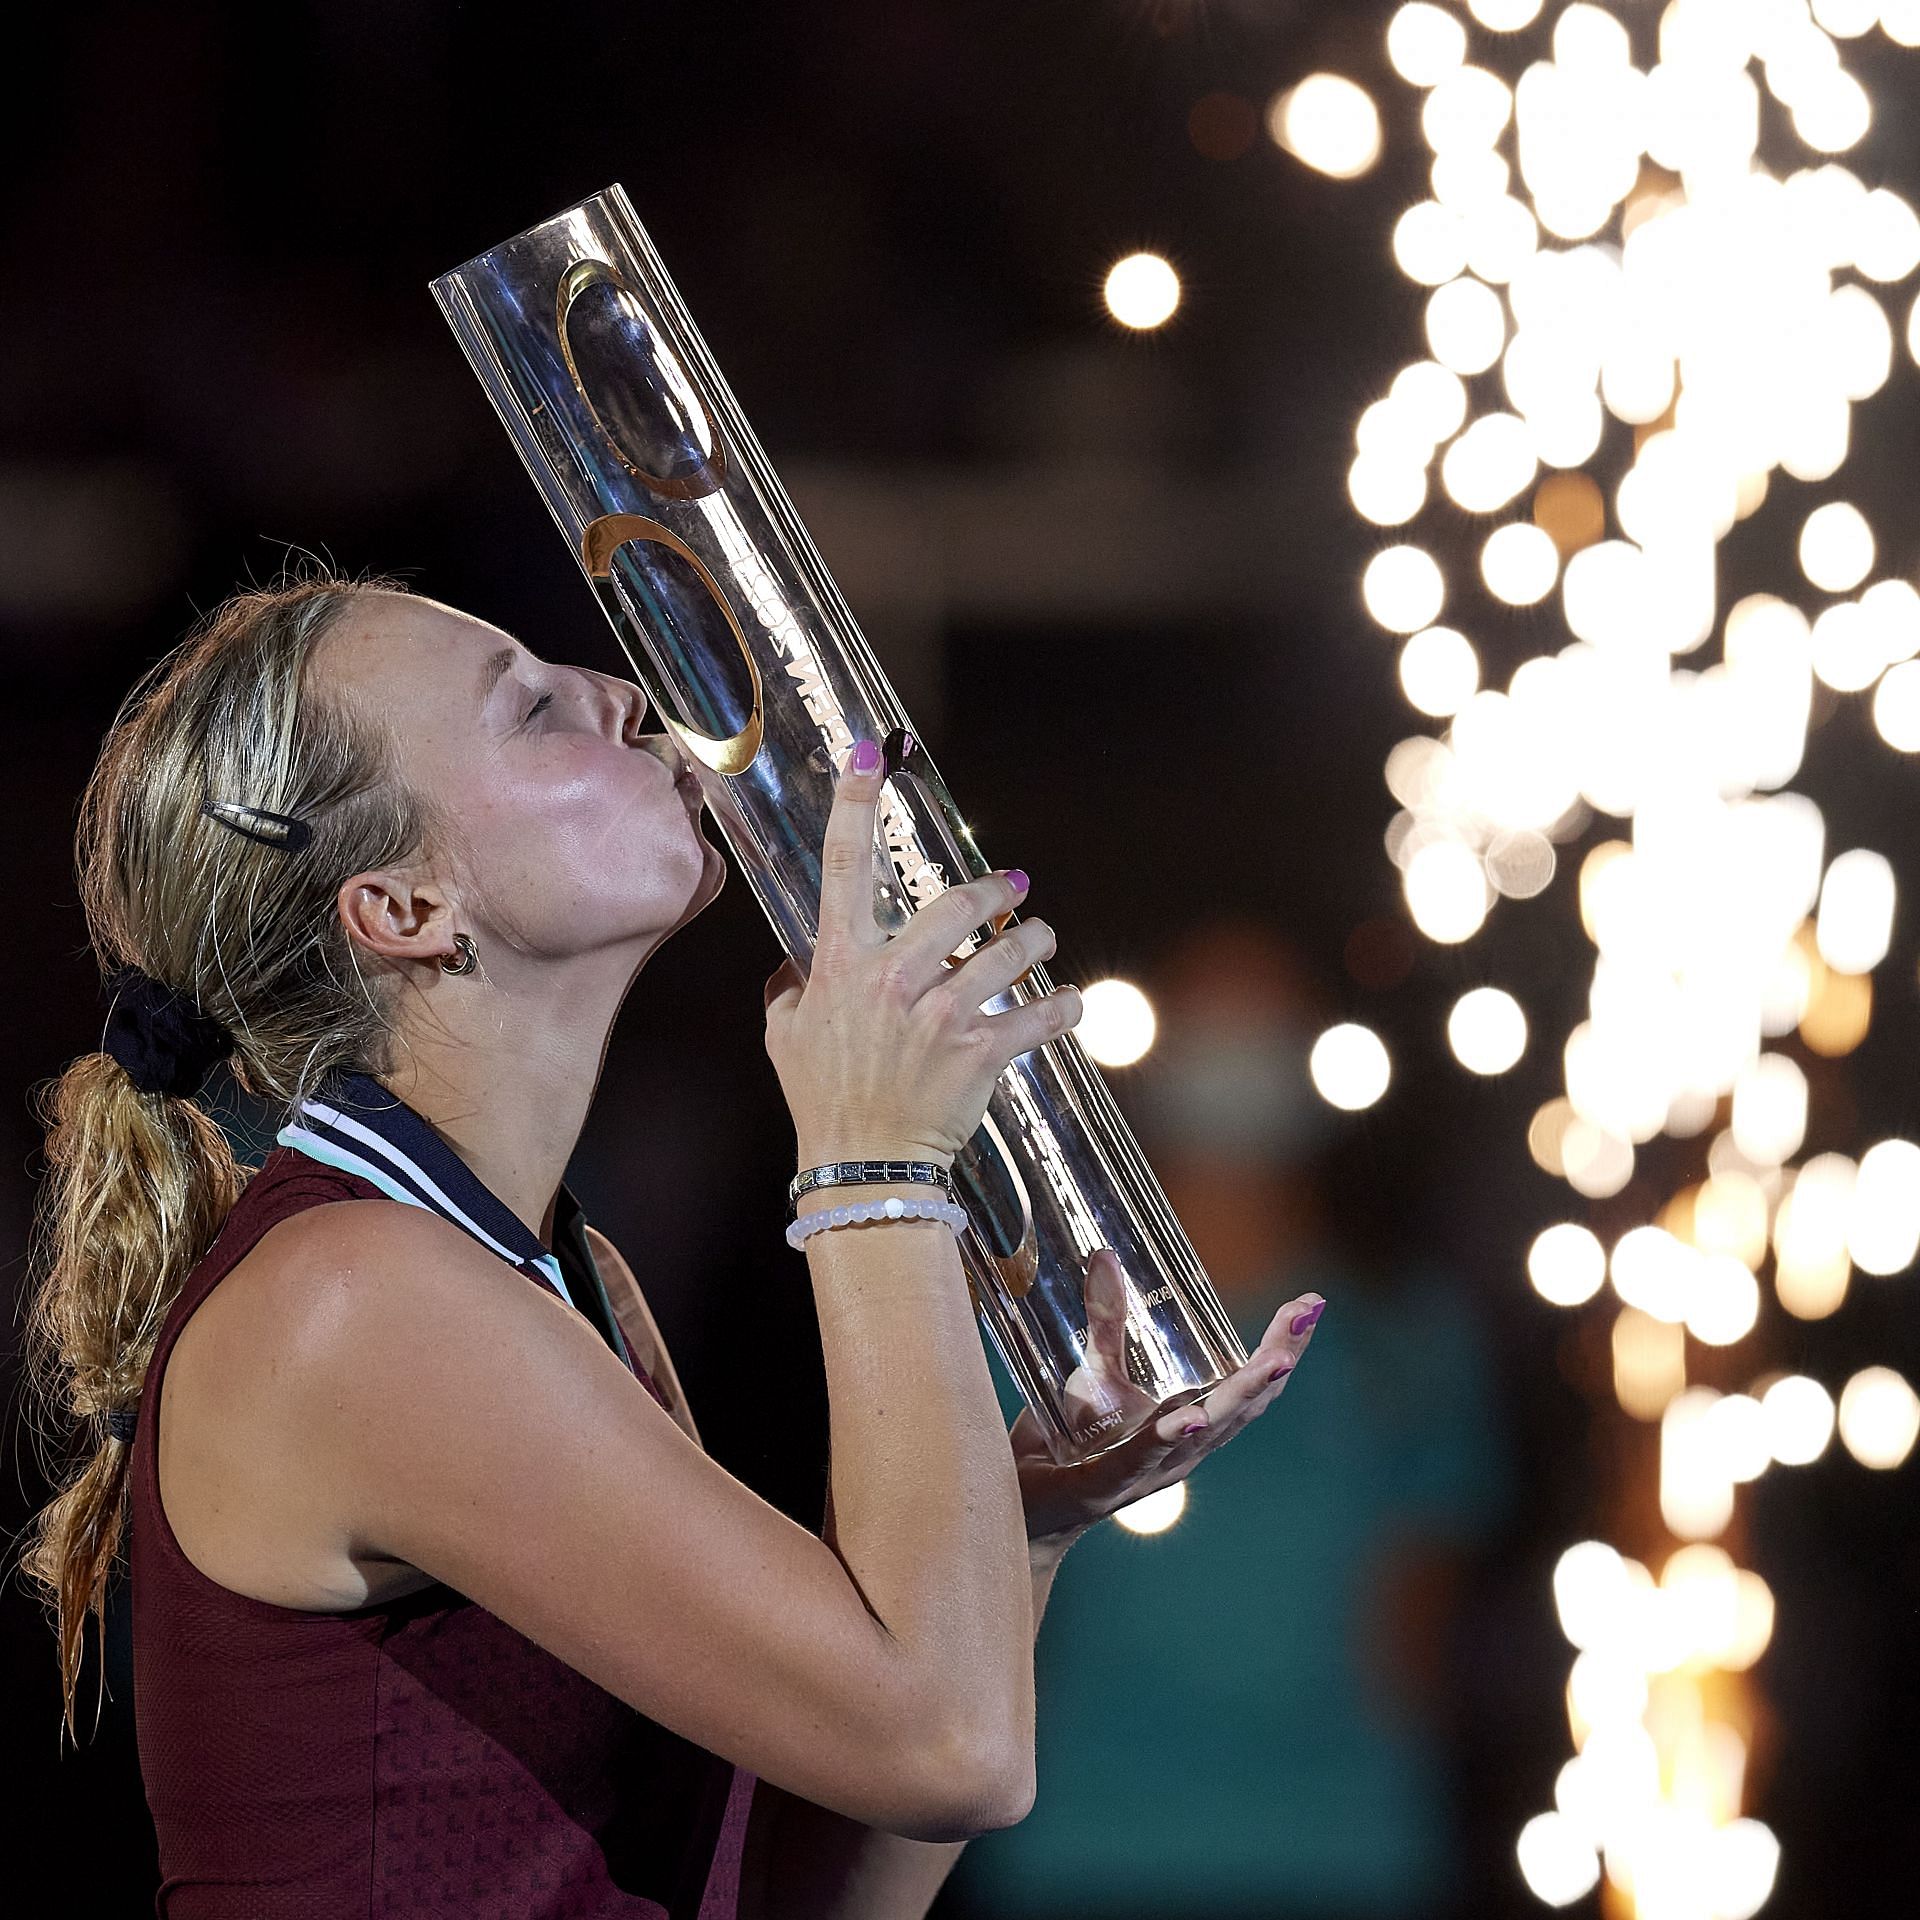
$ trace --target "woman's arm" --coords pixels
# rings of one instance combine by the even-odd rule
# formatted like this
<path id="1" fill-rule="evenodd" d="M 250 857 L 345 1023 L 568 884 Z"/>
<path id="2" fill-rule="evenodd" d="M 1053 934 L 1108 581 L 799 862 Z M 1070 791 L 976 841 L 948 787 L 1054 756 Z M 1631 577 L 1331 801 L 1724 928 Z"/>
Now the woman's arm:
<path id="1" fill-rule="evenodd" d="M 764 1780 L 757 1781 L 742 1863 L 739 1920 L 922 1920 L 958 1859 L 966 1842 L 929 1842 L 903 1838 L 841 1815 Z M 606 1237 L 589 1227 L 590 1244 L 621 1325 L 637 1355 L 671 1396 L 675 1417 L 699 1443 L 666 1343 L 624 1258 Z M 1059 1562 L 1079 1530 L 1028 1544 L 1034 1630 L 1036 1636 Z M 823 1541 L 839 1552 L 830 1480 L 822 1528 Z"/>
<path id="2" fill-rule="evenodd" d="M 1031 1802 L 1030 1601 L 1017 1486 L 1002 1429 L 992 1435 L 1012 1529 L 1005 1546 L 956 1524 L 957 1547 L 927 1546 L 904 1500 L 868 1511 L 869 1535 L 902 1538 L 925 1557 L 917 1570 L 848 1539 L 843 1557 L 724 1471 L 675 1424 L 582 1316 L 542 1289 L 500 1284 L 498 1259 L 445 1219 L 380 1198 L 305 1209 L 271 1228 L 253 1254 L 255 1372 L 276 1382 L 275 1419 L 259 1452 L 298 1454 L 310 1536 L 416 1567 L 463 1593 L 635 1711 L 763 1778 L 866 1824 L 926 1841 L 954 1841 L 1019 1819 Z M 957 1353 L 965 1282 L 916 1280 L 912 1250 L 888 1251 L 888 1291 L 824 1274 L 825 1319 L 838 1337 L 890 1354 L 926 1352 L 930 1324 Z M 922 1442 L 987 1457 L 986 1436 L 941 1421 L 964 1395 L 921 1392 Z M 1000 1608 L 990 1631 L 951 1613 L 949 1587 L 974 1591 L 951 1551 L 979 1558 Z M 842 1472 L 874 1445 L 857 1420 L 836 1435 L 836 1486 L 847 1536 L 852 1509 Z M 961 1386 L 992 1394 L 972 1322 Z M 1011 1699 L 1006 1668 L 1013 1650 L 1028 1664 Z M 246 1459 L 235 1474 L 273 1472 Z"/>
<path id="3" fill-rule="evenodd" d="M 1069 1545 L 1101 1516 L 1185 1475 L 1269 1405 L 1304 1352 L 1325 1302 L 1310 1292 L 1282 1306 L 1245 1367 L 1216 1389 L 1204 1410 L 1192 1408 L 1152 1423 L 1131 1442 L 1082 1467 L 1056 1468 L 1031 1413 L 1023 1411 L 1010 1437 L 1020 1469 L 1029 1528 L 1058 1527 L 1061 1531 L 1028 1541 L 1035 1638 L 1061 1558 Z M 924 1920 L 967 1843 L 910 1840 L 863 1824 L 762 1780 L 756 1786 L 740 1872 L 739 1920 Z M 612 1244 L 591 1229 L 596 1260 L 630 1343 L 673 1398 L 676 1419 L 699 1442 L 666 1346 L 630 1268 Z M 1116 1276 L 1100 1257 L 1089 1278 L 1089 1304 L 1101 1302 Z M 838 1552 L 830 1479 L 821 1537 Z"/>
<path id="4" fill-rule="evenodd" d="M 762 1781 L 756 1786 L 743 1859 L 739 1920 L 923 1920 L 967 1842 L 925 1842 L 899 1837 L 849 1819 Z M 1029 1543 L 1035 1635 L 1067 1540 Z M 831 1492 L 824 1532 L 832 1537 Z"/>

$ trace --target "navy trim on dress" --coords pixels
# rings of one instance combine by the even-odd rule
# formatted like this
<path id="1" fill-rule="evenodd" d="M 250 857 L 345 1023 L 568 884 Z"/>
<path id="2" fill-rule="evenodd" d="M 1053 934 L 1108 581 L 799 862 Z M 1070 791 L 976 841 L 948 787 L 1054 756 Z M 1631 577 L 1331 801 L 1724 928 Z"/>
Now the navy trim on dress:
<path id="1" fill-rule="evenodd" d="M 583 1313 L 630 1369 L 635 1365 L 586 1241 L 579 1203 L 563 1183 L 556 1200 L 553 1251 L 493 1192 L 423 1116 L 371 1075 L 352 1072 L 336 1075 L 323 1091 L 299 1103 L 278 1135 L 279 1144 L 369 1181 L 395 1199 L 439 1214 Z"/>

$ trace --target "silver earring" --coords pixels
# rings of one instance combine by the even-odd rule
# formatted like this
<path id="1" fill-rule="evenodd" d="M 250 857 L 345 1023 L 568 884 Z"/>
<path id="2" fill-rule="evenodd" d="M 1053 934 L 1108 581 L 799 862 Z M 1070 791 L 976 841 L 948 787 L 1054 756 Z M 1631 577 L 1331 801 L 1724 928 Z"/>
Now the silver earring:
<path id="1" fill-rule="evenodd" d="M 460 976 L 472 974 L 478 967 L 477 949 L 473 940 L 467 933 L 461 932 L 453 935 L 458 959 L 442 956 L 439 963 L 443 972 L 449 975 Z"/>

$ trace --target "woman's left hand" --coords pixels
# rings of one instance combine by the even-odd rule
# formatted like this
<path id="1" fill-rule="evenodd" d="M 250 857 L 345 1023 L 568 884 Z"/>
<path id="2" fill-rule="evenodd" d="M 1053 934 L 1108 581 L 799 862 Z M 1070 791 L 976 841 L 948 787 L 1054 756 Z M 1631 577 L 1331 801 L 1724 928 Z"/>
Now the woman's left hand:
<path id="1" fill-rule="evenodd" d="M 1025 1506 L 1030 1544 L 1037 1551 L 1063 1547 L 1105 1515 L 1181 1479 L 1273 1404 L 1305 1350 L 1326 1302 L 1311 1291 L 1283 1305 L 1246 1363 L 1211 1390 L 1206 1399 L 1167 1412 L 1119 1444 L 1078 1465 L 1056 1465 L 1032 1410 L 1024 1408 L 1009 1431 Z M 1091 1257 L 1085 1291 L 1089 1318 L 1088 1361 L 1067 1383 L 1068 1402 L 1138 1414 L 1148 1398 L 1128 1377 L 1124 1362 L 1125 1289 L 1116 1254 L 1103 1247 Z"/>

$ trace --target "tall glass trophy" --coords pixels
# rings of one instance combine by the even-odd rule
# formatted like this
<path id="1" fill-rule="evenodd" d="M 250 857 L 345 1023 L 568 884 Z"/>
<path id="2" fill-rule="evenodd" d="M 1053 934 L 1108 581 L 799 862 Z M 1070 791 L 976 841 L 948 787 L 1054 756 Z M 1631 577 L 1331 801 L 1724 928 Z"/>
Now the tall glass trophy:
<path id="1" fill-rule="evenodd" d="M 699 774 L 709 809 L 788 953 L 805 973 L 816 937 L 822 843 L 837 769 L 860 737 L 884 742 L 888 758 L 875 851 L 875 918 L 890 933 L 944 889 L 990 870 L 618 184 L 433 281 L 434 295 L 598 598 L 664 725 Z M 1000 1079 L 981 1128 L 953 1164 L 956 1192 L 972 1217 L 959 1247 L 978 1314 L 1063 1464 L 1116 1445 L 1160 1411 L 1201 1397 L 1247 1355 L 1099 1072 L 1071 1032 L 1015 1060 Z M 1119 1294 L 1087 1299 L 1090 1254 L 1112 1247 L 1122 1275 Z M 994 1012 L 1052 989 L 1039 967 L 985 1006 Z"/>

